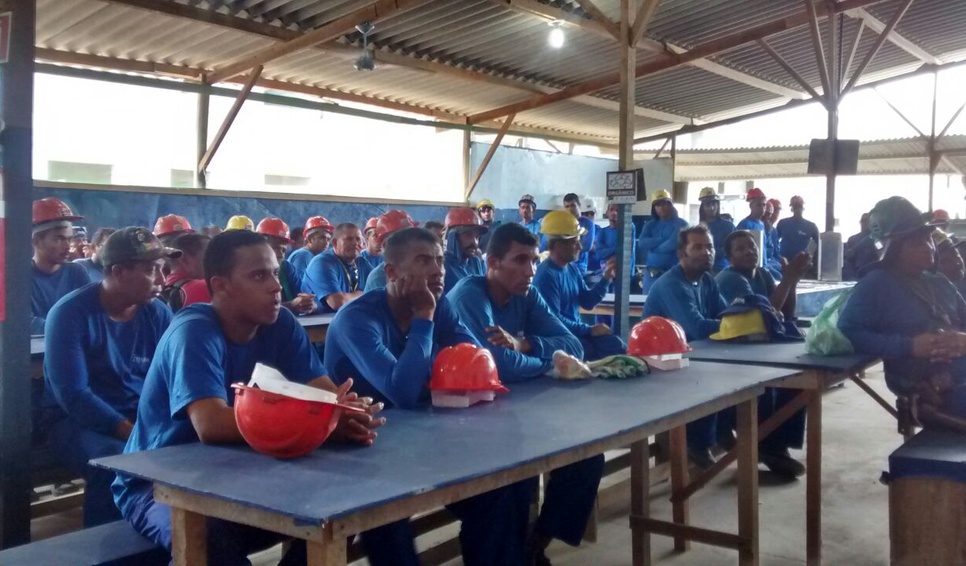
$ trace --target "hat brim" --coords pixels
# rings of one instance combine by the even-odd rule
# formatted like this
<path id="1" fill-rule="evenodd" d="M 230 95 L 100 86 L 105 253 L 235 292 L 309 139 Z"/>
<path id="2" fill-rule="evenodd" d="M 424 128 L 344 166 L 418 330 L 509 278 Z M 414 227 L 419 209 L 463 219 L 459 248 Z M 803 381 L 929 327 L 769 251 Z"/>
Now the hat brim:
<path id="1" fill-rule="evenodd" d="M 944 223 L 928 222 L 918 226 L 905 228 L 900 230 L 895 230 L 881 237 L 882 240 L 892 240 L 904 238 L 921 232 L 930 232 L 934 229 L 942 225 Z"/>
<path id="2" fill-rule="evenodd" d="M 477 230 L 480 234 L 484 234 L 489 231 L 489 227 L 482 225 L 478 225 L 470 224 L 468 225 L 458 225 L 450 227 L 449 229 L 455 229 L 459 233 L 465 231 L 473 230 Z"/>
<path id="3" fill-rule="evenodd" d="M 59 219 L 54 221 L 50 221 L 33 225 L 32 230 L 32 236 L 52 229 L 69 228 L 73 228 L 73 224 L 71 220 L 67 219 Z M 74 237 L 73 232 L 70 238 Z"/>

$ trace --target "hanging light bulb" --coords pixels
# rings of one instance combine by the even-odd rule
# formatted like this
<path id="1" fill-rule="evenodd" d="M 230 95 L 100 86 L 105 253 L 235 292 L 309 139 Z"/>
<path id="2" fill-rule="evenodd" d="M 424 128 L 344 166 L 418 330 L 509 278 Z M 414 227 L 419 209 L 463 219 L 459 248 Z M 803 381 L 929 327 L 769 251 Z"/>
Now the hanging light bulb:
<path id="1" fill-rule="evenodd" d="M 565 35 L 559 20 L 555 20 L 549 23 L 551 29 L 548 38 L 549 45 L 553 48 L 558 49 L 562 48 L 565 42 Z"/>

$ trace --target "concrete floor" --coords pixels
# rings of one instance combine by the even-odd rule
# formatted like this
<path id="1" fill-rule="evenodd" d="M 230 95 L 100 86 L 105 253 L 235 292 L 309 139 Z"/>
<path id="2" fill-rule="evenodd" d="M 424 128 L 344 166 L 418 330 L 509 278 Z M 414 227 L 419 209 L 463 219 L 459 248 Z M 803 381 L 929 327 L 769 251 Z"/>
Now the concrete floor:
<path id="1" fill-rule="evenodd" d="M 879 482 L 880 475 L 886 468 L 888 455 L 901 444 L 894 419 L 854 384 L 846 383 L 827 392 L 824 399 L 823 530 L 823 560 L 825 564 L 854 566 L 888 564 L 889 545 L 887 488 Z M 761 564 L 782 566 L 805 563 L 805 479 L 789 482 L 779 480 L 763 469 L 760 475 L 760 540 Z M 555 541 L 548 550 L 548 555 L 555 566 L 622 566 L 630 563 L 629 503 L 621 502 L 600 510 L 597 542 L 574 549 Z M 733 466 L 691 500 L 691 522 L 697 526 L 736 532 L 736 492 Z M 737 553 L 695 543 L 688 553 L 675 554 L 669 538 L 654 536 L 652 540 L 656 562 L 670 565 L 736 564 Z M 72 512 L 33 522 L 35 535 L 54 534 L 79 521 L 79 513 Z M 666 483 L 652 488 L 652 514 L 660 518 L 670 518 L 669 490 Z M 893 398 L 886 388 L 879 366 L 867 373 L 866 382 L 889 400 Z M 279 549 L 271 549 L 252 558 L 256 566 L 274 564 L 279 558 Z M 420 547 L 434 544 L 434 540 L 420 541 Z M 462 561 L 454 559 L 446 566 L 458 566 Z M 805 458 L 803 452 L 792 455 Z"/>

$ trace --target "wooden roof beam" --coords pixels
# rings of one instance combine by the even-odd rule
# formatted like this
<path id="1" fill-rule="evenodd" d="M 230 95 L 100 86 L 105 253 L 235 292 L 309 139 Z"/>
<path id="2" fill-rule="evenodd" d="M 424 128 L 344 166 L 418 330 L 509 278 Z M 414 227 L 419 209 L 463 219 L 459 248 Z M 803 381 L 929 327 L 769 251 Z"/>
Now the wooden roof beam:
<path id="1" fill-rule="evenodd" d="M 601 25 L 615 40 L 620 41 L 620 30 L 618 25 L 605 14 L 594 4 L 592 0 L 575 0 L 578 5 L 591 17 L 591 19 Z"/>
<path id="2" fill-rule="evenodd" d="M 897 47 L 908 53 L 914 57 L 926 63 L 936 65 L 940 65 L 944 62 L 904 36 L 893 30 L 888 35 L 887 39 Z M 886 29 L 886 24 L 864 9 L 860 8 L 852 11 L 846 12 L 847 16 L 861 20 L 867 27 L 879 34 Z"/>

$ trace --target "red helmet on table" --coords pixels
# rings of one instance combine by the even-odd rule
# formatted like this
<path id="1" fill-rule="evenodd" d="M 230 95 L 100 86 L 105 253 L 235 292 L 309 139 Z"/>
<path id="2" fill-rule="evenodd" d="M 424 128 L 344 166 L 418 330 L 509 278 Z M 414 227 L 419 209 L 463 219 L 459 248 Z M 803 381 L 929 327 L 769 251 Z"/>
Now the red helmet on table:
<path id="1" fill-rule="evenodd" d="M 671 354 L 683 354 L 691 351 L 683 328 L 675 321 L 660 316 L 651 316 L 638 323 L 632 328 L 628 342 L 628 354 L 641 357 L 648 356 L 655 356 Z"/>
<path id="2" fill-rule="evenodd" d="M 495 360 L 492 355 L 487 349 L 468 343 L 463 343 L 455 346 L 446 347 L 438 353 L 433 363 L 432 376 L 429 386 L 430 390 L 445 391 L 493 391 L 506 394 L 509 390 L 502 385 L 499 378 Z"/>

